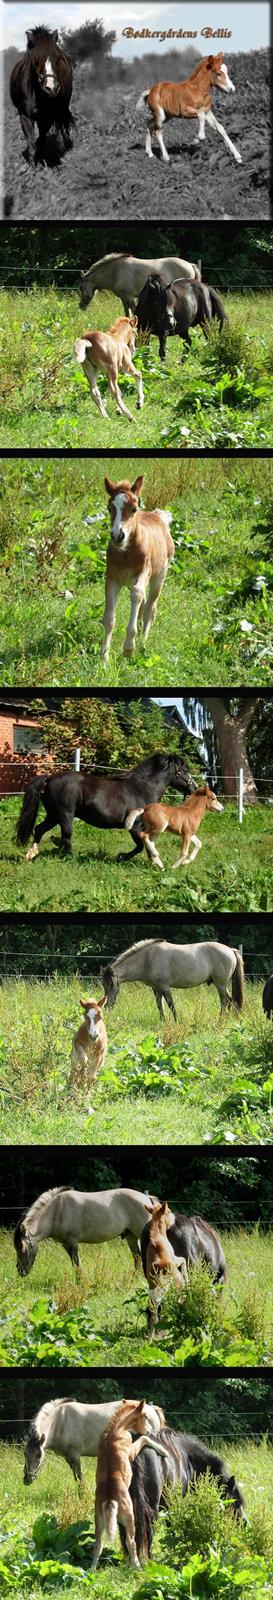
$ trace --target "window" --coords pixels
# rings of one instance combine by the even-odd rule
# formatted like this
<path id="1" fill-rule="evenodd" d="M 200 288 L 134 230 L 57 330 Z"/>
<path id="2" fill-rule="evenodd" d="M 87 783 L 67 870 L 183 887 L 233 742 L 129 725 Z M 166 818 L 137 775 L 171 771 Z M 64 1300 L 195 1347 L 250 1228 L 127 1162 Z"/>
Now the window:
<path id="1" fill-rule="evenodd" d="M 45 750 L 43 735 L 41 731 L 38 727 L 23 726 L 13 725 L 13 746 L 14 754 L 25 754 L 29 753 L 42 754 Z"/>

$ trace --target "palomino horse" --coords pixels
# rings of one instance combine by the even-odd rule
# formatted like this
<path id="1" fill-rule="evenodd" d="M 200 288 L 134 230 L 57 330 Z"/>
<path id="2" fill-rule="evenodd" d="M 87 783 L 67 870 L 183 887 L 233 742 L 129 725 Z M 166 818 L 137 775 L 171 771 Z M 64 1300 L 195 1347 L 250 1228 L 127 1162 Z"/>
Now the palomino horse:
<path id="1" fill-rule="evenodd" d="M 164 1458 L 165 1454 L 164 1446 L 150 1432 L 146 1401 L 123 1401 L 114 1417 L 110 1421 L 100 1439 L 98 1449 L 95 1502 L 95 1544 L 91 1566 L 94 1571 L 101 1555 L 105 1530 L 112 1544 L 116 1536 L 118 1523 L 125 1529 L 125 1542 L 132 1566 L 138 1570 L 139 1564 L 135 1540 L 135 1527 L 132 1503 L 129 1492 L 132 1475 L 132 1464 L 147 1445 Z M 132 1432 L 137 1436 L 133 1443 Z"/>
<path id="2" fill-rule="evenodd" d="M 29 162 L 32 166 L 35 156 L 43 160 L 45 148 L 46 135 L 54 124 L 61 134 L 65 148 L 70 144 L 70 131 L 73 125 L 73 118 L 69 109 L 72 90 L 72 71 L 70 61 L 58 43 L 58 30 L 52 32 L 47 28 L 39 26 L 27 33 L 27 52 L 16 61 L 10 76 L 10 93 L 12 101 L 19 115 L 23 132 L 26 137 Z M 35 152 L 35 141 L 34 132 L 35 122 L 38 126 L 39 140 Z"/>
<path id="3" fill-rule="evenodd" d="M 34 1417 L 31 1423 L 25 1448 L 24 1465 L 24 1483 L 30 1485 L 35 1479 L 42 1466 L 46 1452 L 50 1451 L 66 1461 L 72 1472 L 76 1482 L 82 1482 L 81 1456 L 97 1456 L 99 1440 L 105 1428 L 120 1406 L 120 1400 L 95 1404 L 88 1404 L 62 1398 L 45 1402 Z M 146 1406 L 147 1416 L 151 1432 L 157 1435 L 165 1420 L 163 1410 L 151 1403 Z"/>
<path id="4" fill-rule="evenodd" d="M 138 1242 L 141 1232 L 153 1209 L 154 1197 L 128 1188 L 113 1189 L 91 1193 L 79 1191 L 64 1186 L 51 1189 L 41 1194 L 18 1223 L 14 1235 L 14 1244 L 17 1256 L 17 1269 L 21 1277 L 28 1275 L 33 1265 L 40 1242 L 46 1238 L 51 1238 L 61 1244 L 77 1269 L 81 1266 L 78 1243 L 99 1243 L 120 1237 L 126 1239 L 135 1261 L 139 1259 L 140 1254 Z"/>
<path id="5" fill-rule="evenodd" d="M 34 829 L 34 843 L 27 853 L 27 860 L 33 860 L 38 854 L 38 848 L 43 835 L 59 824 L 61 829 L 61 847 L 66 853 L 70 853 L 73 822 L 76 816 L 89 825 L 105 828 L 123 828 L 129 811 L 133 805 L 140 811 L 143 805 L 151 799 L 158 800 L 170 786 L 185 794 L 194 792 L 197 787 L 180 755 L 167 755 L 157 751 L 139 763 L 135 769 L 118 772 L 114 769 L 104 774 L 82 772 L 78 774 L 71 770 L 54 773 L 50 778 L 43 776 L 36 777 L 26 790 L 17 828 L 17 842 L 23 845 L 27 843 Z M 139 853 L 143 847 L 137 833 L 133 829 L 132 836 L 136 848 L 128 854 L 122 852 L 118 860 L 130 859 Z M 46 813 L 46 819 L 33 829 L 41 799 Z"/>
<path id="6" fill-rule="evenodd" d="M 215 1479 L 224 1498 L 228 1500 L 235 1516 L 246 1521 L 243 1496 L 240 1486 L 224 1460 L 206 1444 L 196 1437 L 179 1431 L 163 1427 L 159 1435 L 159 1441 L 165 1445 L 166 1459 L 164 1463 L 152 1450 L 148 1449 L 133 1463 L 130 1490 L 134 1516 L 137 1553 L 139 1560 L 144 1563 L 151 1555 L 154 1526 L 164 1495 L 165 1485 L 173 1486 L 176 1482 L 180 1484 L 182 1497 L 186 1494 L 195 1479 L 209 1472 Z M 120 1536 L 123 1549 L 126 1550 L 124 1530 L 121 1526 Z"/>
<path id="7" fill-rule="evenodd" d="M 144 402 L 142 376 L 133 363 L 132 356 L 134 355 L 137 329 L 136 318 L 120 318 L 106 331 L 97 330 L 90 331 L 75 340 L 74 349 L 77 363 L 82 366 L 91 391 L 91 395 L 101 414 L 105 419 L 108 414 L 97 383 L 97 371 L 101 368 L 105 373 L 108 380 L 111 393 L 116 400 L 118 411 L 134 421 L 133 415 L 128 409 L 122 397 L 118 382 L 119 373 L 134 377 L 137 384 L 137 408 L 142 409 Z"/>
<path id="8" fill-rule="evenodd" d="M 161 1286 L 161 1276 L 160 1251 L 158 1252 L 156 1280 L 153 1287 L 149 1273 L 151 1262 L 150 1245 L 157 1213 L 162 1212 L 163 1226 L 166 1230 L 167 1244 L 171 1249 L 176 1267 L 182 1268 L 182 1275 L 178 1275 L 177 1283 L 182 1287 L 182 1276 L 185 1284 L 188 1280 L 188 1268 L 195 1265 L 196 1261 L 203 1260 L 209 1268 L 214 1283 L 223 1285 L 227 1280 L 227 1271 L 224 1251 L 218 1233 L 200 1216 L 173 1215 L 167 1206 L 161 1208 L 157 1202 L 150 1220 L 145 1224 L 141 1237 L 141 1253 L 143 1269 L 151 1288 L 157 1290 L 151 1297 L 151 1304 L 148 1308 L 148 1330 L 152 1333 L 157 1321 L 164 1290 Z"/>
<path id="9" fill-rule="evenodd" d="M 110 253 L 92 264 L 88 270 L 81 272 L 80 305 L 84 308 L 91 301 L 97 290 L 108 290 L 122 301 L 126 318 L 134 310 L 139 295 L 150 273 L 160 273 L 163 283 L 167 284 L 175 276 L 191 281 L 200 281 L 200 272 L 196 264 L 177 257 L 159 258 L 137 258 L 130 254 L 122 253 Z"/>
<path id="10" fill-rule="evenodd" d="M 199 129 L 197 140 L 205 140 L 205 123 L 218 131 L 237 163 L 241 164 L 241 156 L 224 129 L 222 124 L 218 122 L 212 110 L 212 87 L 219 88 L 227 93 L 235 92 L 235 87 L 228 75 L 222 52 L 216 56 L 208 56 L 198 63 L 190 77 L 180 83 L 160 82 L 142 93 L 137 103 L 136 109 L 141 110 L 146 101 L 153 117 L 151 132 L 154 132 L 164 161 L 170 160 L 163 141 L 162 127 L 165 120 L 175 117 L 198 118 Z M 149 157 L 153 155 L 150 131 L 147 127 L 146 140 L 146 152 Z"/>
<path id="11" fill-rule="evenodd" d="M 163 864 L 154 843 L 155 838 L 160 834 L 166 831 L 179 836 L 182 840 L 182 853 L 178 860 L 172 863 L 173 869 L 192 862 L 201 848 L 201 842 L 196 835 L 206 811 L 223 812 L 223 807 L 206 783 L 203 787 L 185 801 L 183 806 L 170 806 L 159 803 L 152 803 L 144 808 L 140 819 L 135 810 L 129 813 L 124 826 L 130 831 L 133 826 L 137 824 L 142 842 L 153 865 L 164 870 Z M 192 842 L 193 848 L 190 855 L 189 850 Z"/>
<path id="12" fill-rule="evenodd" d="M 158 600 L 175 547 L 170 532 L 171 513 L 157 508 L 147 512 L 139 508 L 139 499 L 143 482 L 143 474 L 130 485 L 129 480 L 125 479 L 116 484 L 106 476 L 105 486 L 109 496 L 108 507 L 110 514 L 111 533 L 106 557 L 105 605 L 103 622 L 104 626 L 104 638 L 102 652 L 104 664 L 108 665 L 110 645 L 115 622 L 117 601 L 123 587 L 129 588 L 131 595 L 131 612 L 124 644 L 124 654 L 131 657 L 136 645 L 138 622 L 142 623 L 144 644 L 146 643 L 151 626 L 155 618 Z"/>
<path id="13" fill-rule="evenodd" d="M 164 999 L 176 1018 L 176 1011 L 170 987 L 189 988 L 203 984 L 214 984 L 219 995 L 222 1010 L 231 1003 L 227 985 L 232 982 L 232 999 L 237 1008 L 242 1010 L 244 991 L 244 965 L 239 951 L 215 941 L 211 941 L 182 945 L 169 943 L 165 940 L 150 939 L 140 941 L 118 956 L 102 970 L 101 974 L 109 1005 L 114 1005 L 122 982 L 140 982 L 152 988 L 162 1018 L 164 1014 L 163 1005 Z"/>

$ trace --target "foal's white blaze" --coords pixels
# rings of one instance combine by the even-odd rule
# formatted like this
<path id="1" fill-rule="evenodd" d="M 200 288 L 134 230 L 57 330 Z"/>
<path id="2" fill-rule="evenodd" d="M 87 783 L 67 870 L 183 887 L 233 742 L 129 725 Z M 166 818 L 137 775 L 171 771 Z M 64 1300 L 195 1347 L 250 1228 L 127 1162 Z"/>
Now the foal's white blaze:
<path id="1" fill-rule="evenodd" d="M 218 84 L 227 92 L 235 92 L 235 86 L 232 81 L 229 77 L 226 65 L 223 63 L 220 70 L 217 80 Z"/>
<path id="2" fill-rule="evenodd" d="M 47 57 L 45 64 L 44 72 L 46 87 L 47 89 L 53 91 L 55 86 L 54 74 L 50 57 Z"/>
<path id="3" fill-rule="evenodd" d="M 122 528 L 122 518 L 125 506 L 126 506 L 126 494 L 120 493 L 114 497 L 113 503 L 115 510 L 115 514 L 111 532 L 112 538 L 118 542 L 121 541 L 123 549 L 127 547 L 130 537 L 130 528 L 127 531 Z"/>
<path id="4" fill-rule="evenodd" d="M 88 1030 L 90 1037 L 94 1039 L 98 1037 L 98 1031 L 96 1015 L 95 1011 L 91 1007 L 88 1011 L 89 1026 Z"/>

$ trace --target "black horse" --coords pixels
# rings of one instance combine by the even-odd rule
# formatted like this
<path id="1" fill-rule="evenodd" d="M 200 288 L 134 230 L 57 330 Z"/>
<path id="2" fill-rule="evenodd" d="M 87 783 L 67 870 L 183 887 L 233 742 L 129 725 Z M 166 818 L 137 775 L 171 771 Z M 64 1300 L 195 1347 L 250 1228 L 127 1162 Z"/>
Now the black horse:
<path id="1" fill-rule="evenodd" d="M 171 1244 L 175 1255 L 183 1258 L 184 1268 L 183 1276 L 187 1279 L 187 1268 L 202 1259 L 209 1266 L 214 1284 L 224 1284 L 227 1280 L 227 1270 L 224 1252 L 219 1235 L 204 1219 L 197 1215 L 191 1216 L 177 1214 L 173 1225 L 167 1229 L 167 1237 Z M 152 1223 L 148 1221 L 141 1234 L 141 1253 L 143 1270 L 146 1277 L 146 1257 Z M 148 1328 L 151 1333 L 155 1326 L 160 1312 L 160 1303 L 155 1306 L 150 1305 L 147 1312 Z M 165 1292 L 163 1286 L 162 1299 Z"/>
<path id="2" fill-rule="evenodd" d="M 148 330 L 159 337 L 159 352 L 161 359 L 165 359 L 167 335 L 179 335 L 190 348 L 189 329 L 199 324 L 207 337 L 207 325 L 215 317 L 222 328 L 227 318 L 220 296 L 214 289 L 203 283 L 191 283 L 181 279 L 173 280 L 166 288 L 160 274 L 154 274 L 149 277 L 140 294 L 136 310 L 139 334 Z"/>
<path id="3" fill-rule="evenodd" d="M 166 1458 L 161 1457 L 148 1447 L 136 1459 L 133 1464 L 130 1491 L 134 1512 L 136 1545 L 139 1560 L 145 1561 L 151 1556 L 154 1523 L 157 1518 L 166 1483 L 169 1487 L 178 1482 L 181 1486 L 181 1490 L 183 1497 L 195 1479 L 199 1477 L 208 1470 L 217 1481 L 224 1497 L 229 1500 L 235 1515 L 246 1520 L 244 1509 L 244 1499 L 239 1485 L 222 1458 L 197 1438 L 179 1431 L 163 1428 L 158 1435 L 158 1439 L 166 1449 Z M 119 1529 L 122 1546 L 126 1553 L 125 1530 L 120 1524 Z"/>
<path id="4" fill-rule="evenodd" d="M 25 845 L 34 831 L 34 844 L 28 853 L 28 860 L 38 854 L 38 847 L 43 835 L 59 824 L 61 829 L 61 846 L 67 854 L 71 851 L 71 839 L 74 816 L 90 825 L 102 828 L 122 828 L 130 810 L 141 802 L 142 806 L 150 801 L 159 801 L 170 786 L 185 794 L 191 793 L 197 788 L 179 754 L 168 754 L 156 752 L 140 762 L 135 769 L 117 773 L 111 771 L 104 775 L 77 773 L 71 770 L 54 774 L 46 779 L 44 775 L 35 778 L 27 788 L 18 822 L 16 835 L 18 844 Z M 134 851 L 121 853 L 117 859 L 121 861 L 131 859 L 144 848 L 135 823 L 130 831 L 135 845 Z M 42 800 L 47 816 L 33 831 L 40 801 Z"/>
<path id="5" fill-rule="evenodd" d="M 262 1002 L 263 1010 L 268 1019 L 270 1020 L 273 1014 L 273 973 L 266 981 L 263 990 L 262 998 Z"/>
<path id="6" fill-rule="evenodd" d="M 70 144 L 70 131 L 75 122 L 69 109 L 72 90 L 72 71 L 70 62 L 62 49 L 58 46 L 58 31 L 51 32 L 48 28 L 37 27 L 27 34 L 27 51 L 14 65 L 10 78 L 10 93 L 12 101 L 19 115 L 23 132 L 26 138 L 29 162 L 32 166 L 35 159 L 44 158 L 46 136 L 53 125 L 60 131 L 65 148 Z M 39 139 L 35 150 L 35 122 L 38 127 Z"/>

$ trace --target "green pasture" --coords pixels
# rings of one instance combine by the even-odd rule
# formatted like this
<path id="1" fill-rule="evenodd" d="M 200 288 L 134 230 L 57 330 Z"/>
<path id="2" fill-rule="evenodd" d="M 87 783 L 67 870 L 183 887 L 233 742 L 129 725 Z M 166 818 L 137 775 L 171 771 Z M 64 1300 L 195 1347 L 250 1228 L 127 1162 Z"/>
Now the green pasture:
<path id="1" fill-rule="evenodd" d="M 170 1289 L 165 1300 L 156 1334 L 152 1342 L 148 1342 L 146 1314 L 148 1303 L 148 1289 L 141 1267 L 135 1269 L 126 1241 L 112 1241 L 108 1244 L 81 1247 L 82 1273 L 76 1272 L 60 1246 L 51 1241 L 42 1242 L 29 1278 L 18 1278 L 12 1232 L 2 1231 L 0 1237 L 0 1287 L 1 1311 L 0 1356 L 2 1366 L 39 1365 L 105 1367 L 159 1365 L 167 1366 L 210 1365 L 239 1366 L 273 1365 L 273 1234 L 262 1235 L 256 1227 L 252 1232 L 231 1230 L 221 1235 L 227 1261 L 228 1283 L 215 1294 L 208 1271 L 200 1264 L 189 1273 L 189 1286 L 178 1301 L 176 1289 Z"/>
<path id="2" fill-rule="evenodd" d="M 166 833 L 159 842 L 164 871 L 150 865 L 146 852 L 128 863 L 118 863 L 117 856 L 121 850 L 131 852 L 131 839 L 126 830 L 94 829 L 76 819 L 73 826 L 72 855 L 66 857 L 58 850 L 59 828 L 42 838 L 38 857 L 31 862 L 26 862 L 26 849 L 16 845 L 15 832 L 21 801 L 19 797 L 2 799 L 0 810 L 0 902 L 2 911 L 31 912 L 140 912 L 176 910 L 206 912 L 273 911 L 273 813 L 270 804 L 261 803 L 246 809 L 243 824 L 239 824 L 236 804 L 225 803 L 223 814 L 206 813 L 199 836 L 203 847 L 193 863 L 173 870 L 181 852 L 179 839 Z M 41 806 L 38 820 L 45 816 Z"/>
<path id="3" fill-rule="evenodd" d="M 171 447 L 187 450 L 190 446 L 236 448 L 255 446 L 272 447 L 272 373 L 273 357 L 271 303 L 267 293 L 225 296 L 229 324 L 220 337 L 214 323 L 206 345 L 201 331 L 194 332 L 191 351 L 181 366 L 182 344 L 177 337 L 168 340 L 166 364 L 159 361 L 158 341 L 153 338 L 150 346 L 138 344 L 136 361 L 143 374 L 145 401 L 143 412 L 136 409 L 136 385 L 134 379 L 123 378 L 121 385 L 124 397 L 133 413 L 134 421 L 116 414 L 113 399 L 107 400 L 108 419 L 104 420 L 91 400 L 88 386 L 81 369 L 76 366 L 73 351 L 75 338 L 93 328 L 108 328 L 120 313 L 121 305 L 114 296 L 102 294 L 85 312 L 80 310 L 78 294 L 59 290 L 53 285 L 47 289 L 34 287 L 28 291 L 2 290 L 0 314 L 1 387 L 2 411 L 0 442 L 2 447 L 106 448 Z M 106 381 L 102 375 L 99 380 L 102 394 L 106 394 Z"/>
<path id="4" fill-rule="evenodd" d="M 107 1014 L 108 1054 L 92 1095 L 94 1114 L 88 1116 L 85 1095 L 75 1101 L 68 1093 L 72 1036 L 80 1021 L 79 997 L 90 989 L 90 982 L 56 977 L 47 982 L 4 980 L 0 989 L 0 1141 L 4 1143 L 127 1145 L 132 1144 L 186 1144 L 208 1142 L 252 1143 L 272 1141 L 272 1029 L 262 1012 L 262 984 L 248 984 L 243 1014 L 232 1011 L 219 1023 L 219 1000 L 214 989 L 203 986 L 193 991 L 176 992 L 178 1022 L 169 1013 L 161 1023 L 151 991 L 137 985 L 121 985 L 118 1002 Z M 92 979 L 92 990 L 99 996 L 101 983 Z"/>
<path id="5" fill-rule="evenodd" d="M 66 1592 L 74 1600 L 88 1587 L 96 1600 L 130 1600 L 136 1595 L 142 1600 L 152 1596 L 170 1600 L 183 1594 L 187 1600 L 207 1594 L 234 1600 L 237 1595 L 243 1600 L 267 1600 L 271 1593 L 273 1533 L 272 1504 L 273 1471 L 271 1446 L 265 1438 L 259 1444 L 242 1438 L 231 1444 L 217 1438 L 213 1441 L 242 1485 L 250 1526 L 236 1522 L 216 1492 L 214 1483 L 203 1478 L 181 1503 L 178 1493 L 171 1497 L 168 1519 L 161 1513 L 155 1527 L 152 1559 L 139 1574 L 133 1573 L 118 1546 L 112 1551 L 107 1544 L 95 1576 L 90 1571 L 94 1525 L 95 1461 L 84 1460 L 85 1487 L 79 1493 L 66 1464 L 48 1453 L 39 1476 L 30 1489 L 23 1486 L 23 1449 L 13 1443 L 0 1445 L 2 1544 L 1 1548 L 2 1594 L 16 1594 L 16 1600 L 31 1593 L 31 1600 L 40 1600 L 41 1593 L 54 1593 L 57 1600 Z M 187 1539 L 186 1559 L 178 1556 L 179 1543 L 183 1541 L 183 1524 Z M 213 1551 L 213 1582 L 202 1562 L 212 1563 Z M 198 1572 L 198 1542 L 201 1566 Z"/>
<path id="6" fill-rule="evenodd" d="M 258 524 L 266 520 L 265 498 L 270 500 L 272 485 L 272 461 L 256 458 L 229 463 L 226 459 L 135 458 L 131 455 L 121 463 L 119 459 L 2 460 L 0 480 L 0 575 L 1 593 L 0 668 L 5 685 L 106 685 L 119 686 L 191 684 L 229 684 L 271 683 L 273 644 L 273 576 L 267 544 L 262 542 Z M 122 652 L 129 613 L 129 594 L 124 590 L 119 601 L 108 669 L 102 667 L 101 656 L 106 547 L 110 533 L 104 480 L 105 472 L 117 483 L 123 475 L 133 481 L 137 474 L 144 474 L 143 501 L 148 511 L 158 505 L 171 510 L 175 554 L 159 602 L 157 617 L 145 650 L 140 635 L 134 657 L 129 661 Z M 255 588 L 256 578 L 262 577 L 262 587 Z"/>

